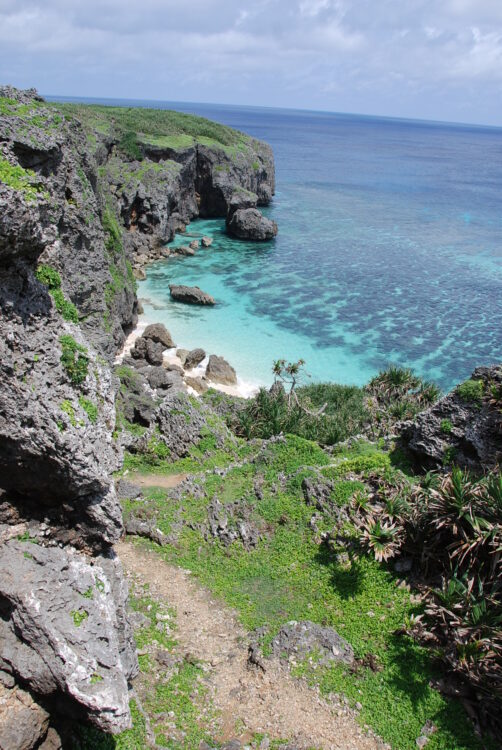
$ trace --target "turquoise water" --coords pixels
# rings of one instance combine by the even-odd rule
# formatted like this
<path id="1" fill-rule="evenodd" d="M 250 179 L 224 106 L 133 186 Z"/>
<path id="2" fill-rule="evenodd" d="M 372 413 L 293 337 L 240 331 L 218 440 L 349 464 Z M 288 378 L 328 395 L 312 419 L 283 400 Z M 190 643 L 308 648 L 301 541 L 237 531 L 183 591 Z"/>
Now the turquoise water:
<path id="1" fill-rule="evenodd" d="M 305 359 L 312 379 L 361 384 L 391 362 L 407 366 L 446 389 L 469 376 L 475 366 L 502 360 L 502 129 L 278 110 L 177 104 L 175 108 L 208 116 L 267 140 L 275 150 L 278 194 L 266 212 L 279 223 L 277 240 L 259 246 L 226 237 L 222 221 L 194 221 L 188 233 L 212 235 L 215 242 L 192 258 L 170 259 L 153 265 L 139 288 L 147 318 L 164 321 L 181 347 L 201 346 L 228 358 L 245 381 L 269 384 L 273 359 Z M 215 308 L 197 309 L 170 302 L 168 283 L 197 284 L 219 300 Z"/>
<path id="2" fill-rule="evenodd" d="M 277 173 L 277 196 L 267 213 L 279 223 L 277 240 L 260 246 L 226 238 L 221 222 L 193 222 L 189 232 L 213 235 L 214 245 L 191 258 L 173 259 L 152 265 L 138 292 L 145 300 L 145 318 L 164 321 L 181 347 L 202 346 L 229 359 L 244 380 L 254 383 L 270 383 L 272 360 L 304 358 L 313 379 L 362 384 L 391 362 L 407 366 L 446 389 L 467 378 L 475 366 L 502 360 L 502 129 L 496 128 L 314 112 L 202 104 L 89 99 L 98 103 L 169 108 L 206 116 L 268 141 L 274 149 Z M 215 308 L 197 309 L 170 302 L 168 284 L 173 281 L 198 285 L 215 296 L 219 303 Z"/>

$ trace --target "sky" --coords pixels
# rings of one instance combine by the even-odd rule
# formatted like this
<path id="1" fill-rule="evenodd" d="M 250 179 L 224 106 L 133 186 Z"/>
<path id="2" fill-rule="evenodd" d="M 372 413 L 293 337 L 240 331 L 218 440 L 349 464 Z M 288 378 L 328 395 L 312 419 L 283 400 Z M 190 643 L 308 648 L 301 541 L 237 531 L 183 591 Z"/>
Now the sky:
<path id="1" fill-rule="evenodd" d="M 0 82 L 22 87 L 36 87 L 42 94 L 258 105 L 502 125 L 502 0 L 133 0 L 0 0 Z"/>

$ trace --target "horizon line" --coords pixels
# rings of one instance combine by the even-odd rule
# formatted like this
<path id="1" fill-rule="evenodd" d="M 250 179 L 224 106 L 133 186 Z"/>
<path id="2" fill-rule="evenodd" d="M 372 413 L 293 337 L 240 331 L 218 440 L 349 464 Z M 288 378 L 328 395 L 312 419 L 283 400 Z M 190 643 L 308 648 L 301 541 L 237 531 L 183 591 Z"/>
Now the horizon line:
<path id="1" fill-rule="evenodd" d="M 319 110 L 295 107 L 278 107 L 267 105 L 225 103 L 221 102 L 173 100 L 163 99 L 133 99 L 118 97 L 51 94 L 40 93 L 46 100 L 61 100 L 65 99 L 88 100 L 91 104 L 93 100 L 102 100 L 112 102 L 138 102 L 164 104 L 199 105 L 235 108 L 260 109 L 275 111 L 294 112 L 300 112 L 351 117 L 361 117 L 371 119 L 378 119 L 440 125 L 444 125 L 464 127 L 474 127 L 482 129 L 502 130 L 502 125 L 497 125 L 469 122 L 464 122 L 449 120 L 441 120 L 393 115 L 380 115 L 357 112 L 344 112 L 329 110 Z"/>

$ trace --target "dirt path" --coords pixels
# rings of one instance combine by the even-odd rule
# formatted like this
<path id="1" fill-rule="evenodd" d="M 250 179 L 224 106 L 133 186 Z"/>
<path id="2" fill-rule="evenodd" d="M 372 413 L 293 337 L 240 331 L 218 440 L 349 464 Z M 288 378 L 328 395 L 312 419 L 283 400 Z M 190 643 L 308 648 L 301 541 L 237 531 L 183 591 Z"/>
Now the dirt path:
<path id="1" fill-rule="evenodd" d="M 327 702 L 303 682 L 292 677 L 287 669 L 277 660 L 265 660 L 266 672 L 257 667 L 248 665 L 248 637 L 233 612 L 218 601 L 192 579 L 189 573 L 164 562 L 154 552 L 142 549 L 128 542 L 121 542 L 116 548 L 126 571 L 143 584 L 149 583 L 151 595 L 162 600 L 177 611 L 177 625 L 176 636 L 181 654 L 189 653 L 210 665 L 209 678 L 209 694 L 214 707 L 221 717 L 219 740 L 223 741 L 236 738 L 245 743 L 250 741 L 254 733 L 263 733 L 270 739 L 288 739 L 296 750 L 380 750 L 386 746 L 375 737 L 366 735 L 344 703 Z"/>
<path id="2" fill-rule="evenodd" d="M 133 472 L 126 475 L 125 478 L 132 483 L 143 488 L 152 487 L 166 489 L 171 489 L 176 487 L 187 478 L 188 474 L 174 474 L 170 475 L 156 474 L 142 474 Z"/>

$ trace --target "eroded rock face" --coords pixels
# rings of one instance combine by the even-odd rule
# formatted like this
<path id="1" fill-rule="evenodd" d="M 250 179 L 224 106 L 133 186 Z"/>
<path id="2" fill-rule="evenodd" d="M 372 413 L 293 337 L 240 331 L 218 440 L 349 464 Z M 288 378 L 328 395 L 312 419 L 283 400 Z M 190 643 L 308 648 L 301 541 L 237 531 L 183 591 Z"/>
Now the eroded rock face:
<path id="1" fill-rule="evenodd" d="M 258 209 L 250 208 L 236 210 L 227 225 L 229 233 L 240 239 L 255 241 L 265 241 L 273 239 L 277 234 L 278 228 L 276 223 L 271 220 L 264 217 Z"/>
<path id="2" fill-rule="evenodd" d="M 502 366 L 478 367 L 472 374 L 470 381 L 457 387 L 433 406 L 420 414 L 412 422 L 403 424 L 401 434 L 402 440 L 414 457 L 418 465 L 424 469 L 433 469 L 453 463 L 476 472 L 481 472 L 495 468 L 502 460 Z"/>
<path id="3" fill-rule="evenodd" d="M 185 369 L 189 370 L 196 367 L 205 359 L 206 355 L 205 351 L 201 348 L 197 348 L 192 350 L 187 354 L 184 365 Z"/>
<path id="4" fill-rule="evenodd" d="M 0 658 L 3 667 L 39 695 L 55 698 L 70 716 L 88 718 L 105 731 L 119 731 L 129 724 L 127 680 L 134 676 L 137 670 L 131 633 L 126 616 L 126 590 L 118 560 L 111 554 L 94 558 L 92 567 L 84 556 L 71 548 L 48 547 L 12 539 L 0 546 L 0 598 L 2 613 L 9 613 L 9 620 L 0 619 L 2 649 Z"/>
<path id="5" fill-rule="evenodd" d="M 87 153 L 85 137 L 78 123 L 64 120 L 31 93 L 0 89 L 5 100 L 0 119 L 0 156 L 12 166 L 19 179 L 0 185 L 0 198 L 7 209 L 0 214 L 0 670 L 31 693 L 36 704 L 41 695 L 48 710 L 88 720 L 107 731 L 118 732 L 130 725 L 127 682 L 138 668 L 125 610 L 127 592 L 121 569 L 109 550 L 122 533 L 122 519 L 112 477 L 122 460 L 112 436 L 115 425 L 115 384 L 106 359 L 124 339 L 123 324 L 133 320 L 134 296 L 124 319 L 116 306 L 128 296 L 117 293 L 114 305 L 105 306 L 105 288 L 112 283 L 102 223 L 102 209 L 95 187 L 95 166 Z M 35 736 L 38 730 L 31 719 L 40 713 L 28 707 L 25 722 Z M 39 278 L 36 270 L 41 262 L 46 270 Z M 116 275 L 122 261 L 115 257 Z M 14 740 L 23 747 L 27 738 Z M 105 311 L 109 324 L 102 325 Z"/>
<path id="6" fill-rule="evenodd" d="M 46 737 L 49 723 L 49 714 L 39 705 L 35 702 L 30 694 L 16 686 L 9 689 L 0 683 L 0 748 L 7 750 L 31 750 L 39 745 L 40 741 Z"/>

